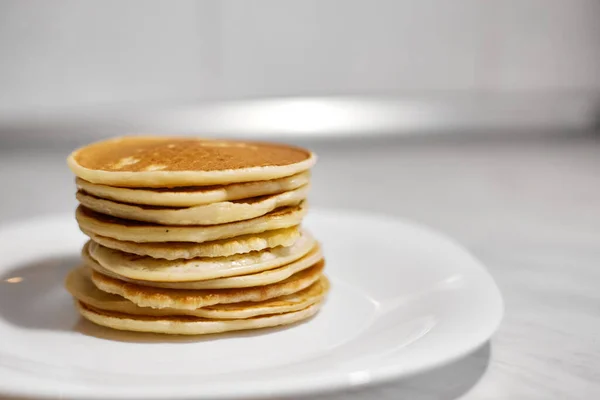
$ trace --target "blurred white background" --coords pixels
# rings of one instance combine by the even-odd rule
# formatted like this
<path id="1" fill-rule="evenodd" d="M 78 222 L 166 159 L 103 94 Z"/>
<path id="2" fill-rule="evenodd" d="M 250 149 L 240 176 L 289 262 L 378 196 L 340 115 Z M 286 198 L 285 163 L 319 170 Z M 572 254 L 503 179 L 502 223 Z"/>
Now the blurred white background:
<path id="1" fill-rule="evenodd" d="M 57 117 L 63 129 L 66 122 L 107 108 L 113 129 L 156 127 L 166 130 L 234 130 L 239 128 L 200 118 L 189 119 L 190 107 L 212 101 L 289 97 L 355 96 L 441 102 L 442 106 L 432 118 L 439 118 L 446 108 L 465 103 L 472 116 L 482 113 L 476 107 L 487 107 L 490 124 L 518 124 L 535 113 L 534 123 L 558 124 L 577 128 L 592 125 L 600 91 L 600 2 L 596 0 L 524 0 L 490 1 L 383 0 L 373 1 L 314 0 L 292 1 L 264 0 L 247 1 L 84 1 L 0 0 L 0 130 L 7 136 L 37 120 L 36 130 L 50 129 Z M 173 116 L 159 113 L 182 108 L 187 110 L 184 126 L 177 126 Z M 274 129 L 286 131 L 280 123 Z"/>

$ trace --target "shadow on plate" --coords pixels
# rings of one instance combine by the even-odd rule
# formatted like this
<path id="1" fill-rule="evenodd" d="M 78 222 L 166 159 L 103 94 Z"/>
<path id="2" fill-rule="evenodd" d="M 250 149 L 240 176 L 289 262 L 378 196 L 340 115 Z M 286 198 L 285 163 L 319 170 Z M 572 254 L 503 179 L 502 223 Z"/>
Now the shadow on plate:
<path id="1" fill-rule="evenodd" d="M 0 317 L 13 325 L 29 329 L 78 332 L 83 334 L 101 339 L 134 343 L 159 343 L 196 342 L 211 341 L 217 339 L 242 338 L 273 333 L 287 329 L 311 320 L 302 321 L 292 325 L 248 331 L 241 331 L 218 334 L 194 336 L 182 336 L 120 331 L 96 325 L 80 317 L 74 306 L 72 298 L 63 286 L 66 276 L 70 270 L 81 263 L 80 255 L 66 255 L 38 260 L 17 267 L 0 277 Z"/>
<path id="2" fill-rule="evenodd" d="M 467 356 L 449 364 L 408 378 L 402 379 L 379 385 L 367 387 L 355 390 L 326 395 L 294 398 L 296 400 L 361 400 L 368 399 L 391 400 L 452 400 L 461 398 L 472 389 L 484 374 L 488 367 L 491 353 L 491 344 L 487 343 Z"/>
<path id="3" fill-rule="evenodd" d="M 14 325 L 30 329 L 65 331 L 71 331 L 77 318 L 77 314 L 74 308 L 72 298 L 64 288 L 64 281 L 68 271 L 81 263 L 79 255 L 69 254 L 63 256 L 41 259 L 19 266 L 0 276 L 0 318 Z"/>

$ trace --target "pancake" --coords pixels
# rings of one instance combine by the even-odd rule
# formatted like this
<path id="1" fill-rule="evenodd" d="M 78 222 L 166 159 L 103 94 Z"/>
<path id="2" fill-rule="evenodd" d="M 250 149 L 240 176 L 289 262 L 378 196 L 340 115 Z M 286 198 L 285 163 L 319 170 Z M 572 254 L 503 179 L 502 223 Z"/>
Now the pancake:
<path id="1" fill-rule="evenodd" d="M 186 309 L 195 309 L 220 304 L 247 302 L 258 302 L 295 293 L 308 287 L 319 280 L 324 266 L 325 261 L 321 260 L 313 266 L 297 273 L 283 281 L 268 285 L 256 287 L 235 289 L 193 290 L 168 289 L 149 287 L 126 282 L 92 271 L 92 281 L 97 288 L 105 292 L 121 296 L 141 307 Z"/>
<path id="2" fill-rule="evenodd" d="M 281 207 L 297 205 L 307 197 L 309 190 L 309 184 L 293 190 L 278 194 L 228 202 L 222 202 L 191 207 L 178 208 L 138 205 L 115 202 L 89 195 L 81 191 L 77 192 L 77 200 L 85 207 L 98 212 L 116 217 L 164 225 L 213 225 L 256 218 Z"/>
<path id="3" fill-rule="evenodd" d="M 305 201 L 294 207 L 284 207 L 273 211 L 263 216 L 247 220 L 216 225 L 200 226 L 163 226 L 117 218 L 98 213 L 81 206 L 76 210 L 76 218 L 82 231 L 88 231 L 94 234 L 113 238 L 119 240 L 138 242 L 192 242 L 199 243 L 274 230 L 299 225 L 307 210 Z"/>
<path id="4" fill-rule="evenodd" d="M 309 318 L 318 312 L 322 302 L 316 303 L 301 310 L 287 313 L 243 319 L 227 320 L 215 320 L 186 316 L 160 316 L 162 317 L 133 315 L 101 310 L 77 301 L 77 308 L 82 316 L 95 324 L 119 330 L 167 334 L 190 335 L 212 334 L 232 331 L 264 328 L 292 324 Z"/>
<path id="5" fill-rule="evenodd" d="M 182 279 L 181 281 L 159 281 L 143 279 L 136 279 L 116 273 L 112 270 L 106 268 L 101 265 L 84 251 L 82 253 L 83 261 L 92 269 L 102 274 L 122 281 L 144 286 L 159 288 L 192 290 L 207 289 L 225 289 L 255 287 L 263 286 L 276 283 L 284 280 L 295 274 L 312 266 L 323 258 L 320 248 L 316 245 L 310 252 L 301 258 L 291 263 L 261 272 L 251 273 L 244 275 L 224 277 L 207 280 L 186 281 Z M 138 269 L 137 274 L 142 274 Z M 132 275 L 129 271 L 123 271 Z"/>
<path id="6" fill-rule="evenodd" d="M 65 284 L 67 289 L 75 299 L 97 309 L 133 315 L 160 316 L 186 315 L 204 318 L 219 319 L 237 319 L 250 318 L 262 315 L 278 314 L 296 311 L 303 309 L 322 300 L 329 290 L 329 281 L 323 276 L 316 282 L 307 288 L 292 294 L 275 298 L 261 302 L 249 302 L 217 305 L 190 310 L 181 310 L 168 308 L 158 309 L 138 306 L 123 297 L 101 291 L 91 282 L 89 268 L 80 267 L 73 270 L 68 274 Z"/>
<path id="7" fill-rule="evenodd" d="M 198 258 L 185 260 L 167 260 L 135 255 L 107 248 L 91 241 L 84 246 L 82 253 L 84 259 L 90 258 L 105 269 L 120 276 L 138 280 L 172 282 L 185 282 L 205 280 L 250 274 L 272 269 L 292 263 L 302 258 L 316 247 L 316 240 L 306 231 L 301 238 L 291 247 L 281 247 L 254 252 L 224 257 Z"/>
<path id="8" fill-rule="evenodd" d="M 187 207 L 249 198 L 281 193 L 296 189 L 309 183 L 310 177 L 310 172 L 306 171 L 295 175 L 272 180 L 241 183 L 221 186 L 161 188 L 129 188 L 109 186 L 96 184 L 77 178 L 76 183 L 78 189 L 94 196 L 123 203 L 175 207 Z"/>
<path id="9" fill-rule="evenodd" d="M 308 170 L 314 165 L 316 158 L 310 151 L 289 145 L 257 142 L 214 140 L 186 137 L 153 137 L 132 136 L 112 139 L 94 143 L 74 151 L 68 158 L 67 163 L 75 175 L 92 183 L 124 187 L 166 187 L 218 185 L 244 182 L 270 180 L 293 175 Z"/>
<path id="10" fill-rule="evenodd" d="M 189 259 L 199 257 L 223 257 L 263 250 L 280 246 L 288 247 L 294 244 L 301 235 L 298 226 L 292 227 L 208 242 L 200 243 L 172 242 L 159 242 L 139 243 L 128 241 L 121 241 L 104 236 L 96 235 L 88 231 L 84 231 L 93 241 L 109 248 L 138 255 L 170 260 L 183 259 Z"/>

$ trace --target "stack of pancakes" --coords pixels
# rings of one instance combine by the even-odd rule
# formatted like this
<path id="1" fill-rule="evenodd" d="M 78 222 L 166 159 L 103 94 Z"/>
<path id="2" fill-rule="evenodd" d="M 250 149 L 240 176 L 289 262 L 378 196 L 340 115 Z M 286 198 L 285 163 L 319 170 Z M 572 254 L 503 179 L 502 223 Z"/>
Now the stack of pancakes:
<path id="1" fill-rule="evenodd" d="M 75 298 L 79 313 L 94 323 L 123 330 L 178 334 L 203 334 L 290 324 L 310 317 L 318 311 L 329 288 L 329 283 L 323 274 L 324 262 L 320 247 L 313 236 L 300 226 L 306 211 L 311 168 L 315 162 L 315 155 L 304 149 L 276 144 L 209 140 L 188 138 L 124 137 L 96 143 L 75 151 L 68 157 L 68 164 L 77 177 L 77 199 L 81 203 L 75 214 L 81 230 L 91 238 L 82 249 L 83 265 L 72 271 L 67 278 L 66 287 Z"/>

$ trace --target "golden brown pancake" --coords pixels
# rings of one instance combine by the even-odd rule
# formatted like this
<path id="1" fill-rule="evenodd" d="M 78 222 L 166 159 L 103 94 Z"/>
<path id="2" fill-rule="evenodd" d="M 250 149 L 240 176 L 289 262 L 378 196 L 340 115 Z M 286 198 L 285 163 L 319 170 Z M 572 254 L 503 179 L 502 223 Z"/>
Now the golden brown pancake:
<path id="1" fill-rule="evenodd" d="M 175 242 L 160 242 L 138 243 L 130 241 L 122 241 L 104 236 L 96 235 L 88 231 L 83 232 L 94 241 L 106 247 L 128 253 L 160 259 L 172 260 L 181 259 L 188 259 L 200 257 L 224 257 L 279 247 L 290 247 L 300 238 L 300 230 L 298 226 L 274 230 L 253 234 L 201 243 Z"/>
<path id="2" fill-rule="evenodd" d="M 217 186 L 162 188 L 128 188 L 109 186 L 96 184 L 77 178 L 76 183 L 78 189 L 97 197 L 124 203 L 159 206 L 180 207 L 187 207 L 263 196 L 281 193 L 296 189 L 309 183 L 310 177 L 310 172 L 306 171 L 287 177 L 271 180 L 241 183 Z"/>
<path id="3" fill-rule="evenodd" d="M 99 273 L 95 271 L 92 272 L 92 280 L 95 286 L 105 292 L 122 296 L 141 307 L 189 309 L 193 309 L 220 304 L 247 302 L 257 302 L 295 293 L 310 286 L 320 278 L 324 265 L 324 259 L 312 266 L 297 273 L 283 281 L 268 285 L 248 288 L 232 289 L 197 290 L 186 290 L 157 288 L 128 283 Z"/>
<path id="4" fill-rule="evenodd" d="M 319 280 L 307 288 L 292 294 L 275 298 L 261 302 L 249 302 L 222 304 L 190 310 L 184 310 L 168 308 L 158 309 L 138 306 L 123 297 L 107 293 L 100 290 L 92 283 L 89 269 L 84 267 L 77 267 L 68 274 L 65 285 L 74 298 L 97 309 L 133 315 L 162 316 L 186 315 L 204 318 L 219 319 L 239 319 L 255 317 L 261 315 L 266 315 L 297 311 L 305 308 L 322 300 L 329 290 L 329 281 L 323 276 Z"/>
<path id="5" fill-rule="evenodd" d="M 203 280 L 186 281 L 179 276 L 168 276 L 164 281 L 152 280 L 158 274 L 148 271 L 146 279 L 136 279 L 117 273 L 110 269 L 104 267 L 95 260 L 84 250 L 82 253 L 82 257 L 85 264 L 92 269 L 102 274 L 122 281 L 139 285 L 158 288 L 191 290 L 243 288 L 262 286 L 276 283 L 284 280 L 295 274 L 312 266 L 323 258 L 322 253 L 319 247 L 315 246 L 303 257 L 290 263 L 274 268 L 258 272 L 250 273 L 243 275 L 232 276 Z M 134 275 L 130 272 L 120 267 L 119 272 L 129 275 Z M 142 271 L 138 268 L 135 275 L 143 275 L 144 271 Z M 166 275 L 162 272 L 161 276 Z"/>
<path id="6" fill-rule="evenodd" d="M 155 259 L 147 256 L 140 256 L 111 249 L 90 241 L 83 247 L 82 254 L 85 261 L 99 264 L 102 268 L 116 274 L 120 277 L 146 281 L 165 282 L 187 282 L 211 280 L 219 278 L 247 275 L 274 269 L 297 261 L 310 254 L 313 261 L 307 267 L 315 263 L 315 258 L 322 257 L 314 238 L 306 232 L 293 246 L 268 249 L 258 252 L 239 254 L 231 256 L 174 260 Z"/>
<path id="7" fill-rule="evenodd" d="M 325 262 L 319 245 L 311 235 L 300 230 L 300 225 L 307 212 L 310 171 L 317 157 L 307 149 L 283 144 L 184 137 L 157 137 L 129 136 L 102 141 L 77 149 L 68 156 L 67 163 L 76 176 L 78 208 L 75 216 L 81 230 L 92 239 L 84 246 L 82 254 L 85 265 L 72 271 L 67 278 L 66 285 L 83 317 L 97 324 L 121 330 L 191 335 L 260 328 L 289 324 L 306 319 L 318 312 L 329 289 L 329 282 L 323 274 Z"/>
<path id="8" fill-rule="evenodd" d="M 83 317 L 99 325 L 119 330 L 145 332 L 166 334 L 195 335 L 220 333 L 230 331 L 256 329 L 292 324 L 307 319 L 316 314 L 323 302 L 318 302 L 298 311 L 286 313 L 255 317 L 246 319 L 222 320 L 207 319 L 188 316 L 145 316 L 125 314 L 97 309 L 77 300 L 76 306 Z"/>
<path id="9" fill-rule="evenodd" d="M 263 216 L 247 220 L 215 225 L 201 226 L 181 226 L 157 225 L 144 222 L 122 219 L 95 212 L 80 205 L 76 212 L 76 218 L 82 231 L 113 238 L 117 240 L 139 242 L 192 242 L 199 243 L 262 232 L 294 226 L 299 224 L 307 211 L 305 201 L 298 206 L 294 207 L 284 207 L 273 211 Z"/>
<path id="10" fill-rule="evenodd" d="M 96 197 L 79 190 L 76 195 L 78 201 L 84 206 L 95 211 L 115 217 L 147 222 L 163 225 L 213 225 L 252 219 L 266 214 L 278 208 L 297 205 L 306 199 L 309 191 L 309 184 L 290 191 L 271 195 L 233 201 L 222 202 L 181 208 L 141 205 L 122 203 Z"/>
<path id="11" fill-rule="evenodd" d="M 295 174 L 307 170 L 314 165 L 316 158 L 309 150 L 282 144 L 240 141 L 216 140 L 186 137 L 153 137 L 131 136 L 112 139 L 91 144 L 75 151 L 68 157 L 68 165 L 77 176 L 92 183 L 125 187 L 157 187 L 202 186 L 275 179 Z"/>

